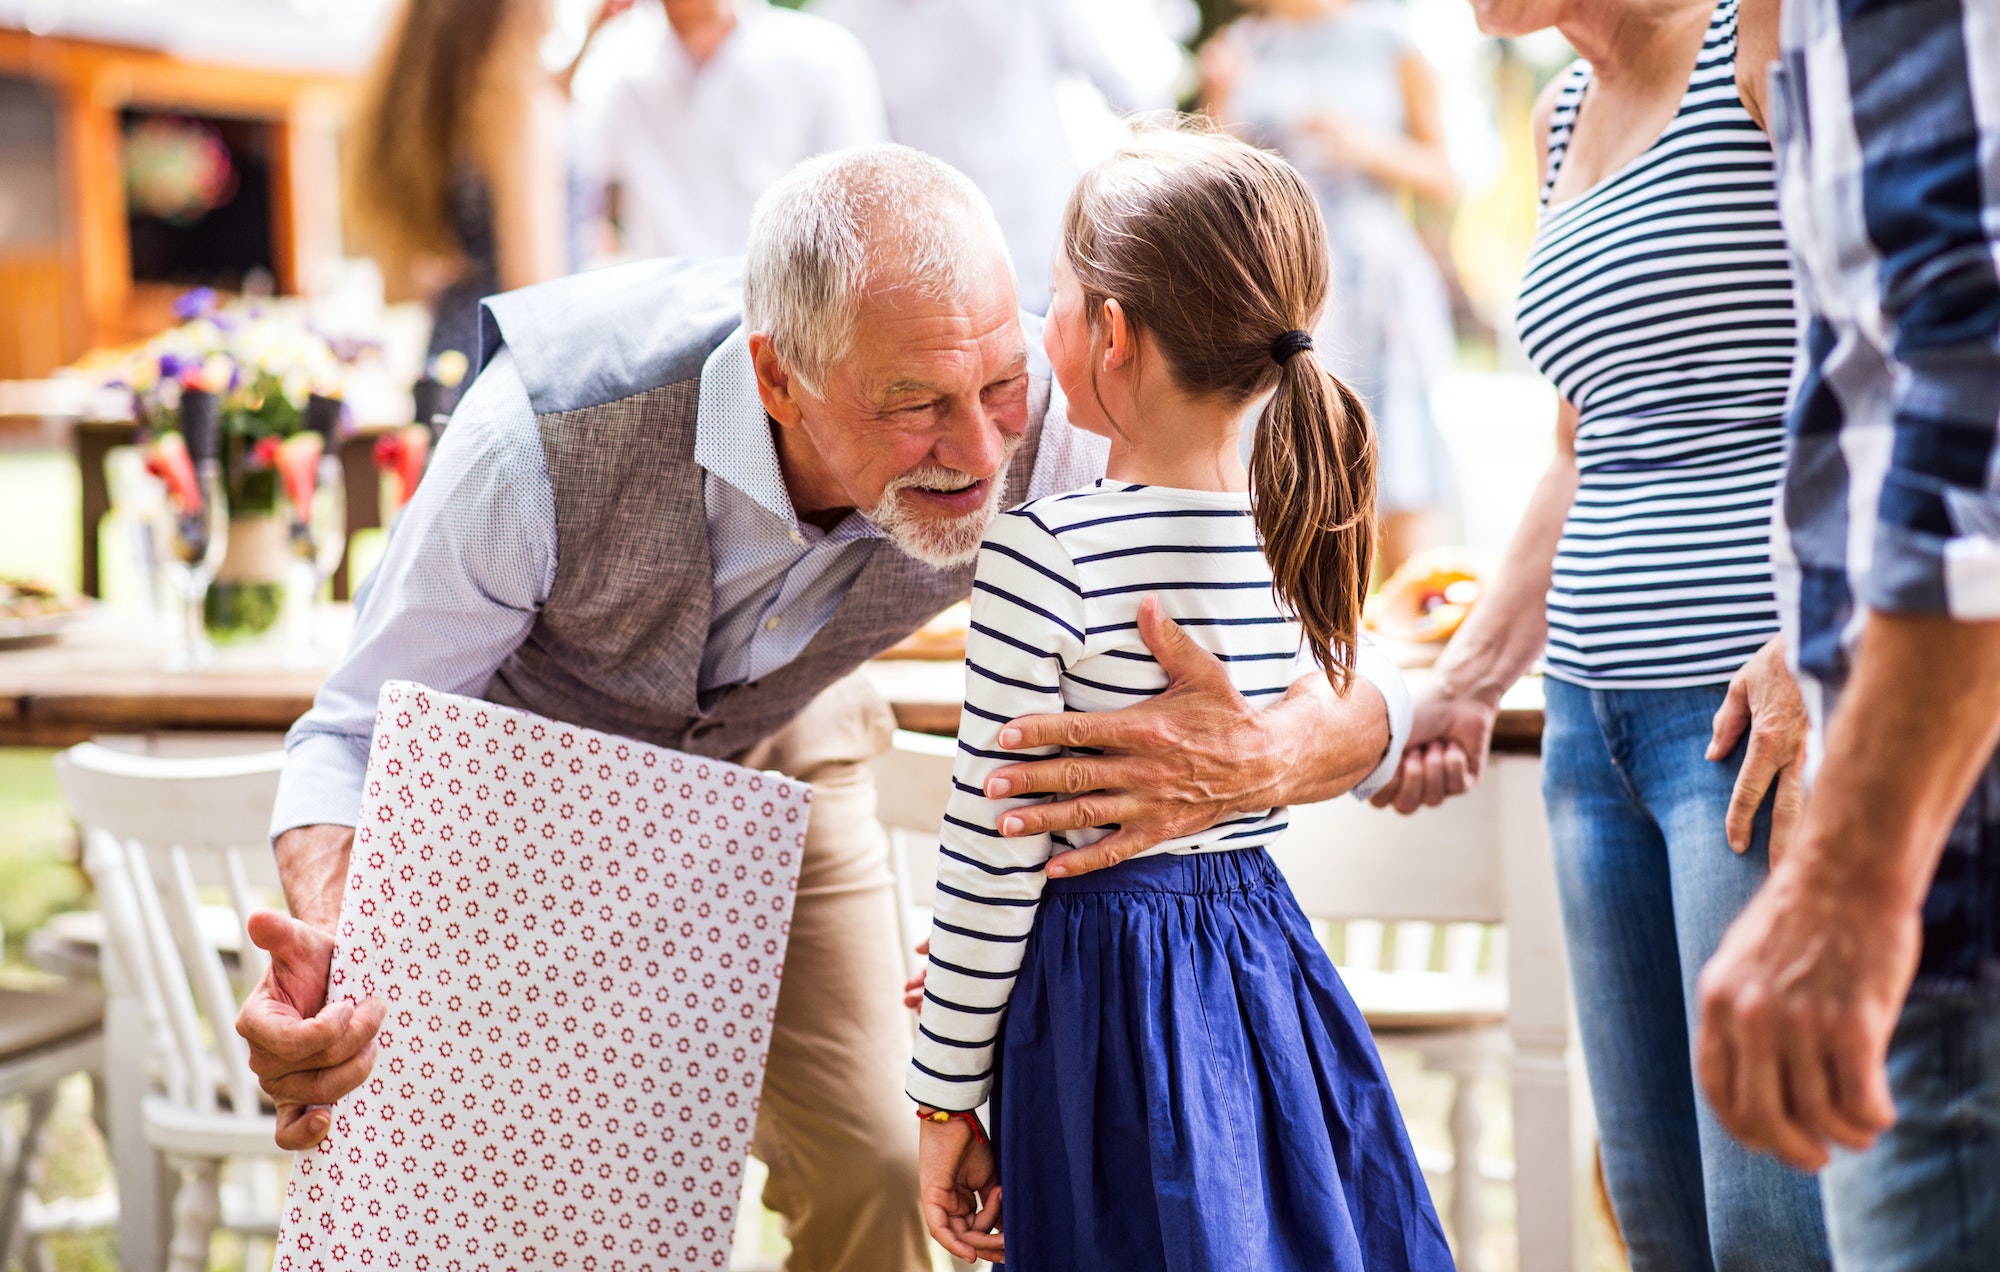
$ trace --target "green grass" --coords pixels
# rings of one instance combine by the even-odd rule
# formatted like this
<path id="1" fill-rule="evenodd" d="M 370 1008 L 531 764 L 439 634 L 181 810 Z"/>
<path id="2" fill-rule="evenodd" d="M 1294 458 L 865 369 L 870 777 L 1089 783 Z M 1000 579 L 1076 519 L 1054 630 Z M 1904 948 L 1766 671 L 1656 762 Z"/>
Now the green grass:
<path id="1" fill-rule="evenodd" d="M 62 804 L 51 762 L 52 751 L 0 748 L 0 928 L 6 936 L 4 967 L 20 969 L 25 937 L 54 913 L 88 905 L 88 883 L 78 862 L 75 830 Z"/>

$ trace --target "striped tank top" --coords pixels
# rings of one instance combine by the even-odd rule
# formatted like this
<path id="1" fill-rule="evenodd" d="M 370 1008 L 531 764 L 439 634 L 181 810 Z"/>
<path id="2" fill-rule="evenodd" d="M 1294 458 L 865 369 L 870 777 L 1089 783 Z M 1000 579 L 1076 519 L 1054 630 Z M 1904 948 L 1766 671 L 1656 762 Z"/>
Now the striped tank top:
<path id="1" fill-rule="evenodd" d="M 1579 411 L 1575 445 L 1580 482 L 1557 552 L 1548 599 L 1547 674 L 1595 688 L 1664 688 L 1725 682 L 1778 629 L 1770 556 L 1771 519 L 1785 452 L 1783 413 L 1795 348 L 1792 274 L 1777 210 L 1772 148 L 1741 104 L 1735 82 L 1736 0 L 1721 0 L 1676 115 L 1648 150 L 1574 200 L 1547 203 L 1592 73 L 1581 61 L 1568 71 L 1552 115 L 1541 214 L 1518 300 L 1518 332 L 1529 357 Z"/>

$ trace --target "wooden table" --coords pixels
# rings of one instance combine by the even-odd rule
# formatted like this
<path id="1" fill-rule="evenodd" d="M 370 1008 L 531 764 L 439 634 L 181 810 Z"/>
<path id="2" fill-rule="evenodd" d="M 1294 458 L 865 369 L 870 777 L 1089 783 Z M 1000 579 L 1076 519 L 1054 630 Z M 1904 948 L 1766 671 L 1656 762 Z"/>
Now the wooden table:
<path id="1" fill-rule="evenodd" d="M 100 734 L 142 734 L 171 731 L 282 732 L 306 711 L 335 659 L 330 652 L 302 664 L 289 664 L 281 652 L 221 650 L 212 666 L 187 672 L 162 669 L 170 638 L 152 636 L 148 619 L 106 607 L 62 636 L 46 644 L 0 649 L 0 746 L 64 747 Z M 880 661 L 867 664 L 866 673 L 894 710 L 901 728 L 950 736 L 956 732 L 962 694 L 961 665 L 947 662 Z M 1538 754 L 1542 721 L 1540 681 L 1519 684 L 1504 703 L 1496 731 L 1494 749 L 1507 754 Z M 329 651 L 341 646 L 352 615 L 337 605 L 327 611 L 321 647 Z"/>

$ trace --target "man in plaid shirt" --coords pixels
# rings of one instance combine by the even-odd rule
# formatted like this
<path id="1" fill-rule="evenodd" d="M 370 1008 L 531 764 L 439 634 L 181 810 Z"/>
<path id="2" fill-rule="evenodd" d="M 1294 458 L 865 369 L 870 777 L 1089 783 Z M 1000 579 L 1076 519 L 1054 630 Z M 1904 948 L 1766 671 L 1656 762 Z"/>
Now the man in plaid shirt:
<path id="1" fill-rule="evenodd" d="M 1777 542 L 1788 644 L 1814 717 L 1811 800 L 1799 838 L 1703 972 L 1698 1067 L 1719 1118 L 1744 1141 L 1823 1175 L 1835 1261 L 1845 1269 L 2000 1268 L 2000 764 L 2000 274 L 2000 0 L 1786 0 L 1772 108 L 1783 210 L 1808 320 L 1791 417 L 1791 457 Z"/>

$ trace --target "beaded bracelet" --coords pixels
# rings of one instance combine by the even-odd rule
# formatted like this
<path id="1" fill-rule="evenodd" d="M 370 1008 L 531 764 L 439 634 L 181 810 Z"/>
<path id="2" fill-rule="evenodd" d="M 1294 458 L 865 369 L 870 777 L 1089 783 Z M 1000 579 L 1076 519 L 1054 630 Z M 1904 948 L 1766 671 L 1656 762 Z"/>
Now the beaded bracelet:
<path id="1" fill-rule="evenodd" d="M 919 1107 L 915 1113 L 920 1121 L 941 1124 L 960 1119 L 964 1120 L 972 1129 L 976 1142 L 983 1144 L 991 1142 L 974 1111 L 949 1111 Z"/>

